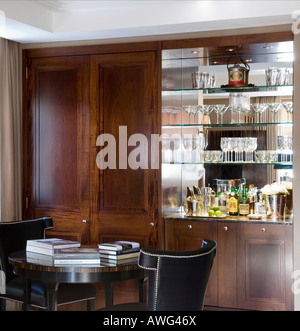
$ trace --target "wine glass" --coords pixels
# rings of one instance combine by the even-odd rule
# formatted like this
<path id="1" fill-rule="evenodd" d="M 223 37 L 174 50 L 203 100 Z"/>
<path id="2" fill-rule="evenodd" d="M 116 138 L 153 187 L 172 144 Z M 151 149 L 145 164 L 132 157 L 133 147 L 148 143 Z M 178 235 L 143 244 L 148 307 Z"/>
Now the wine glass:
<path id="1" fill-rule="evenodd" d="M 257 148 L 257 139 L 256 137 L 252 137 L 250 138 L 246 138 L 247 140 L 247 146 L 248 152 L 247 161 L 249 162 L 253 162 L 253 153 Z"/>
<path id="2" fill-rule="evenodd" d="M 228 162 L 229 143 L 228 137 L 221 137 L 220 143 L 220 147 L 223 153 L 223 156 L 224 162 Z"/>
<path id="3" fill-rule="evenodd" d="M 193 137 L 193 150 L 195 150 L 199 152 L 199 162 L 202 162 L 203 156 L 202 158 L 205 145 L 205 139 L 203 135 L 200 135 Z"/>
<path id="4" fill-rule="evenodd" d="M 191 162 L 192 160 L 193 141 L 193 137 L 189 136 L 183 138 L 183 144 L 184 148 L 188 151 L 188 162 Z"/>
<path id="5" fill-rule="evenodd" d="M 227 111 L 228 108 L 229 107 L 223 104 L 217 104 L 213 106 L 213 109 L 217 115 L 217 124 L 223 124 L 223 116 L 226 111 Z M 219 121 L 219 115 L 221 115 L 221 121 Z"/>
<path id="6" fill-rule="evenodd" d="M 290 136 L 282 135 L 284 136 L 277 136 L 277 147 L 281 154 L 281 162 L 287 162 L 287 155 L 286 151 L 289 149 L 290 143 Z"/>
<path id="7" fill-rule="evenodd" d="M 231 161 L 233 161 L 233 152 L 235 152 L 234 156 L 235 155 L 234 161 L 237 162 L 237 151 L 238 143 L 236 138 L 230 138 L 230 144 L 231 150 L 230 148 L 231 154 Z"/>
<path id="8" fill-rule="evenodd" d="M 263 103 L 255 103 L 251 104 L 251 106 L 256 114 L 258 118 L 258 121 L 256 122 L 261 123 L 262 121 L 262 115 L 265 111 L 267 108 L 267 104 Z"/>
<path id="9" fill-rule="evenodd" d="M 198 106 L 191 105 L 187 105 L 182 107 L 186 112 L 188 115 L 189 121 L 189 125 L 190 123 L 190 115 L 195 113 L 197 110 L 196 106 L 197 107 Z"/>
<path id="10" fill-rule="evenodd" d="M 284 102 L 286 103 L 282 103 L 282 105 L 286 111 L 288 116 L 288 122 L 292 121 L 291 120 L 291 115 L 293 112 L 293 102 Z"/>
<path id="11" fill-rule="evenodd" d="M 282 106 L 282 104 L 280 103 L 270 103 L 269 102 L 268 107 L 272 114 L 273 112 L 273 123 L 277 122 L 276 121 L 276 117 L 278 113 Z M 278 123 L 278 118 L 277 121 Z"/>
<path id="12" fill-rule="evenodd" d="M 290 160 L 288 161 L 292 162 L 293 160 L 292 161 L 293 153 L 293 138 L 294 137 L 290 136 L 288 138 L 288 142 L 287 149 L 288 147 L 288 152 L 290 155 Z"/>
<path id="13" fill-rule="evenodd" d="M 239 162 L 243 162 L 244 160 L 243 155 L 244 149 L 245 151 L 245 146 L 247 139 L 248 138 L 246 138 L 240 137 L 242 138 L 238 138 L 238 145 L 237 149 Z"/>

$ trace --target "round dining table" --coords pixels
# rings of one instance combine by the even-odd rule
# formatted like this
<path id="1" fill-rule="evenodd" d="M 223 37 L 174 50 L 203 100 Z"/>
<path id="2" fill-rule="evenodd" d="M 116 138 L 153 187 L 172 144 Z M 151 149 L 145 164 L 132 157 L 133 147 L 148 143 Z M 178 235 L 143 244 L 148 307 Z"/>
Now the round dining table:
<path id="1" fill-rule="evenodd" d="M 102 264 L 98 265 L 54 265 L 48 262 L 44 262 L 41 260 L 32 261 L 26 257 L 26 251 L 21 251 L 10 254 L 9 258 L 9 262 L 13 267 L 14 272 L 17 276 L 22 277 L 26 280 L 24 310 L 28 309 L 28 303 L 30 303 L 30 284 L 31 280 L 44 282 L 46 290 L 47 306 L 48 310 L 56 310 L 57 306 L 56 297 L 57 290 L 60 283 L 105 283 L 105 301 L 106 307 L 113 305 L 113 282 L 134 279 L 139 279 L 139 301 L 144 303 L 144 280 L 146 275 L 146 271 L 138 266 L 137 262 L 131 262 L 119 264 L 109 265 Z"/>

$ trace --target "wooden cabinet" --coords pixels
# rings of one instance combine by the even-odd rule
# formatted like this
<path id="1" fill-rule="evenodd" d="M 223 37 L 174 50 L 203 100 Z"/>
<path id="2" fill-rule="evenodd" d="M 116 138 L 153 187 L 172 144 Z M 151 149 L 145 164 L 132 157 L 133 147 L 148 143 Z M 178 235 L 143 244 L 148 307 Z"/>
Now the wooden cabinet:
<path id="1" fill-rule="evenodd" d="M 237 260 L 237 252 L 236 239 L 237 229 L 239 224 L 228 222 L 221 222 L 216 224 L 218 228 L 217 245 L 217 252 L 218 260 L 217 258 L 218 268 L 218 306 L 221 307 L 232 308 L 236 308 L 236 300 L 237 288 L 236 284 L 237 278 L 236 268 Z"/>
<path id="2" fill-rule="evenodd" d="M 181 250 L 198 249 L 201 245 L 202 239 L 209 238 L 217 241 L 217 253 L 209 281 L 205 302 L 205 306 L 213 306 L 228 309 L 273 310 L 293 310 L 293 298 L 291 290 L 292 258 L 292 225 L 286 225 L 255 223 L 257 224 L 227 222 L 176 220 L 166 220 L 166 249 Z"/>
<path id="3" fill-rule="evenodd" d="M 165 245 L 166 250 L 173 250 L 180 251 L 197 249 L 201 247 L 202 240 L 206 238 L 211 239 L 217 241 L 217 224 L 213 222 L 184 221 L 175 221 L 167 220 L 165 223 L 165 232 L 166 236 Z M 218 283 L 217 276 L 218 272 L 217 255 L 214 261 L 209 280 L 205 298 L 205 305 L 209 305 L 218 306 Z"/>
<path id="4" fill-rule="evenodd" d="M 258 310 L 291 310 L 293 307 L 292 293 L 291 289 L 292 283 L 292 226 L 286 225 L 246 224 L 240 224 L 237 239 L 237 272 L 239 276 L 237 280 L 238 293 L 237 304 L 239 308 L 246 308 Z"/>
<path id="5" fill-rule="evenodd" d="M 102 242 L 120 239 L 138 241 L 144 247 L 158 247 L 162 238 L 159 238 L 160 226 L 158 222 L 159 208 L 159 169 L 151 169 L 151 134 L 158 133 L 159 123 L 157 110 L 156 69 L 156 52 L 138 52 L 92 56 L 91 62 L 91 85 L 92 143 L 91 172 L 92 186 L 92 226 L 91 237 L 93 242 Z M 101 169 L 95 162 L 100 149 L 95 143 L 100 134 L 107 134 L 114 139 L 115 143 L 113 150 L 108 146 L 109 153 L 115 152 L 115 169 L 111 168 Z M 136 138 L 143 139 L 139 142 L 134 140 Z"/>
<path id="6" fill-rule="evenodd" d="M 162 235 L 160 193 L 160 168 L 151 168 L 151 134 L 159 134 L 161 125 L 158 105 L 160 92 L 158 86 L 160 61 L 158 61 L 157 43 L 142 43 L 137 44 L 28 50 L 23 52 L 24 74 L 24 172 L 24 198 L 23 219 L 46 215 L 53 216 L 54 228 L 50 235 L 78 240 L 84 244 L 115 240 L 128 240 L 139 241 L 142 246 L 162 248 Z M 111 135 L 116 144 L 114 149 L 116 160 L 115 168 L 100 169 L 96 161 L 100 151 L 106 147 L 98 145 L 97 138 L 102 134 Z M 139 145 L 139 138 L 143 138 L 146 145 Z M 136 168 L 128 161 L 131 157 Z M 125 135 L 120 135 L 121 129 Z"/>
<path id="7" fill-rule="evenodd" d="M 66 57 L 47 57 L 27 59 L 27 78 L 25 82 L 24 109 L 24 192 L 24 198 L 23 219 L 48 215 L 53 216 L 55 233 L 52 235 L 78 240 L 85 244 L 89 241 L 89 230 L 88 223 L 90 212 L 89 204 L 90 198 L 90 189 L 89 176 L 85 175 L 89 173 L 90 142 L 89 85 L 89 58 L 85 56 Z"/>

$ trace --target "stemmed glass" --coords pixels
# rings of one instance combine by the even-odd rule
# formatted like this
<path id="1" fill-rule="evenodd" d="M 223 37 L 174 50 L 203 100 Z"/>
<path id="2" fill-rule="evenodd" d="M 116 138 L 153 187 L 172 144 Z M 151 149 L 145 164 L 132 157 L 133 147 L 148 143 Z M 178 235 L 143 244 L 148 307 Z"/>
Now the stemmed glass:
<path id="1" fill-rule="evenodd" d="M 244 107 L 242 106 L 240 110 L 240 113 L 245 117 L 241 120 L 239 121 L 243 123 L 245 122 L 245 118 L 248 113 L 249 113 L 250 109 L 250 107 Z"/>
<path id="2" fill-rule="evenodd" d="M 247 150 L 248 154 L 246 158 L 247 162 L 253 162 L 253 153 L 257 148 L 257 138 L 253 138 L 254 137 L 250 138 L 246 138 L 247 140 Z"/>
<path id="3" fill-rule="evenodd" d="M 262 115 L 265 111 L 267 108 L 267 104 L 263 103 L 255 103 L 251 104 L 251 106 L 256 114 L 258 119 L 258 121 L 256 122 L 261 123 L 262 121 Z"/>
<path id="4" fill-rule="evenodd" d="M 288 122 L 292 121 L 291 120 L 291 115 L 293 112 L 293 102 L 285 102 L 287 103 L 282 103 L 282 105 L 287 112 L 288 118 Z"/>
<path id="5" fill-rule="evenodd" d="M 245 149 L 246 139 L 247 138 L 237 138 L 237 144 L 238 160 L 239 162 L 243 162 L 244 158 L 243 157 L 243 153 Z"/>
<path id="6" fill-rule="evenodd" d="M 281 152 L 281 162 L 287 162 L 287 155 L 291 150 L 292 152 L 292 138 L 293 137 L 284 135 L 285 136 L 277 136 L 277 146 L 278 148 Z"/>
<path id="7" fill-rule="evenodd" d="M 228 162 L 229 161 L 228 159 L 229 145 L 229 141 L 227 137 L 221 137 L 220 143 L 220 147 L 223 153 L 223 156 L 224 162 Z"/>
<path id="8" fill-rule="evenodd" d="M 194 115 L 196 111 L 197 113 L 197 106 L 193 105 L 187 105 L 182 107 L 186 112 L 188 115 L 189 121 L 189 125 L 190 123 L 190 115 L 192 114 Z"/>
<path id="9" fill-rule="evenodd" d="M 193 115 L 194 123 L 195 125 L 195 118 L 198 112 L 198 108 L 199 107 L 195 106 L 191 108 L 191 113 L 189 114 Z"/>
<path id="10" fill-rule="evenodd" d="M 192 155 L 193 145 L 194 147 L 193 143 L 193 139 L 194 141 L 193 137 L 189 135 L 189 136 L 183 138 L 183 144 L 184 148 L 188 151 L 188 162 L 191 162 L 192 160 Z"/>
<path id="11" fill-rule="evenodd" d="M 231 161 L 233 161 L 233 150 L 235 153 L 235 162 L 237 162 L 237 154 L 238 142 L 236 138 L 229 138 L 230 146 L 231 157 Z"/>
<path id="12" fill-rule="evenodd" d="M 203 135 L 201 137 L 200 135 L 198 136 L 193 137 L 193 150 L 195 150 L 199 152 L 199 162 L 202 162 L 203 157 L 203 153 L 205 146 L 205 139 Z"/>
<path id="13" fill-rule="evenodd" d="M 276 121 L 276 116 L 281 108 L 282 106 L 282 104 L 280 103 L 269 103 L 268 106 L 269 110 L 273 113 L 273 123 L 277 122 Z M 278 118 L 277 121 L 278 123 Z"/>
<path id="14" fill-rule="evenodd" d="M 213 110 L 213 105 L 203 105 L 203 108 L 201 110 L 202 114 L 207 116 L 208 120 L 207 121 L 209 125 L 210 123 L 210 118 L 209 116 L 210 114 Z"/>
<path id="15" fill-rule="evenodd" d="M 288 148 L 289 142 L 289 137 L 287 136 L 279 136 L 279 144 L 278 142 L 279 147 L 281 150 L 282 156 L 282 160 L 283 162 L 287 162 L 287 154 L 286 152 Z"/>
<path id="16" fill-rule="evenodd" d="M 223 104 L 217 104 L 213 106 L 213 109 L 217 115 L 217 124 L 223 124 L 223 116 L 226 111 L 227 111 L 228 108 L 229 107 Z M 219 115 L 221 115 L 221 121 L 219 121 Z"/>
<path id="17" fill-rule="evenodd" d="M 292 160 L 293 152 L 293 137 L 291 136 L 289 136 L 288 143 L 288 147 L 287 145 L 288 151 L 288 152 L 290 155 L 290 162 L 294 161 Z"/>
<path id="18" fill-rule="evenodd" d="M 281 155 L 280 161 L 283 162 L 284 162 L 283 159 L 283 136 L 277 136 L 277 148 L 279 151 Z"/>

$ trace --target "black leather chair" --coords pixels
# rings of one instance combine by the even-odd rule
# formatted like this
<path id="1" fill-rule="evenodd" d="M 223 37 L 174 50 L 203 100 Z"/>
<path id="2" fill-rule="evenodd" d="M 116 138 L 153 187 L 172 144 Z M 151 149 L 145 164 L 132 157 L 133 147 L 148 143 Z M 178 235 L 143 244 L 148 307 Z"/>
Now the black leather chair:
<path id="1" fill-rule="evenodd" d="M 100 309 L 103 311 L 122 310 L 126 311 L 135 310 L 166 311 L 196 311 L 203 310 L 203 305 L 208 281 L 210 273 L 216 253 L 216 242 L 209 239 L 204 239 L 205 244 L 202 248 L 191 251 L 161 251 L 145 248 L 141 249 L 139 260 L 139 266 L 148 270 L 148 304 L 131 303 L 116 305 Z"/>
<path id="2" fill-rule="evenodd" d="M 25 280 L 15 275 L 11 266 L 8 261 L 8 256 L 12 253 L 18 251 L 25 250 L 27 240 L 32 239 L 41 239 L 45 237 L 45 230 L 53 227 L 53 222 L 51 217 L 44 217 L 25 221 L 19 221 L 4 223 L 0 223 L 0 269 L 4 272 L 6 281 L 5 294 L 0 294 L 0 310 L 5 310 L 6 304 L 6 300 L 10 300 L 22 303 L 24 303 L 24 288 Z M 87 306 L 88 310 L 94 309 L 95 289 L 94 284 L 59 284 L 57 295 L 57 305 L 61 305 L 81 301 L 87 301 Z M 46 309 L 46 293 L 43 283 L 36 281 L 31 281 L 31 305 L 42 309 Z"/>

